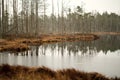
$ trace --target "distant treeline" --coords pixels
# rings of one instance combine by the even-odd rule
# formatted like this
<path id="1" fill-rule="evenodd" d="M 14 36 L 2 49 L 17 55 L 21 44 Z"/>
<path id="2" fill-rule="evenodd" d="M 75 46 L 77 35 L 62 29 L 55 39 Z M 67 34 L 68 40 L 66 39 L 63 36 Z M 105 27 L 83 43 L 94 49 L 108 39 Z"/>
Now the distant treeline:
<path id="1" fill-rule="evenodd" d="M 49 34 L 53 33 L 57 34 L 68 33 L 77 33 L 77 32 L 81 33 L 100 32 L 119 32 L 120 30 L 120 15 L 113 13 L 107 14 L 109 13 L 105 12 L 102 14 L 101 14 L 98 12 L 85 12 L 82 7 L 78 6 L 74 9 L 74 11 L 70 8 L 66 8 L 66 10 L 64 10 L 65 8 L 63 4 L 65 3 L 61 2 L 63 3 L 56 3 L 58 4 L 62 4 L 61 9 L 63 10 L 59 11 L 59 5 L 58 8 L 58 12 L 61 12 L 57 14 L 54 13 L 54 7 L 52 3 L 52 11 L 51 16 L 47 15 L 46 14 L 46 10 L 48 5 L 46 4 L 46 0 L 0 0 L 0 35 L 5 36 L 3 35 L 10 34 L 20 34 L 25 35 L 23 34 L 30 35 Z M 51 0 L 52 2 L 53 4 L 53 0 Z"/>

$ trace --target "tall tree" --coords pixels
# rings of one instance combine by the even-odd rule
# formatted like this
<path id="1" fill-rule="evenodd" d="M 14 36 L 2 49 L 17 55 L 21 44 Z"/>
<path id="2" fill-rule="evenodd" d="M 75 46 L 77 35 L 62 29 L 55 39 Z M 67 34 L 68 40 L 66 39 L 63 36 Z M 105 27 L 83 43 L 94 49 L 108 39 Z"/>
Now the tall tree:
<path id="1" fill-rule="evenodd" d="M 34 2 L 35 1 L 31 0 L 31 15 L 30 13 L 31 17 L 30 21 L 31 19 L 30 24 L 31 24 L 30 27 L 30 32 L 33 33 L 35 31 L 33 30 L 34 24 L 33 26 L 34 22 Z"/>
<path id="2" fill-rule="evenodd" d="M 0 1 L 0 37 L 2 33 L 2 27 L 1 23 L 2 25 L 2 21 L 1 18 L 2 20 L 1 15 L 1 8 L 2 8 L 1 4 L 1 0 Z"/>
<path id="3" fill-rule="evenodd" d="M 15 33 L 18 34 L 18 21 L 17 17 L 18 19 L 17 14 L 17 0 L 13 0 L 13 19 L 14 23 L 13 21 L 13 26 L 15 29 Z"/>
<path id="4" fill-rule="evenodd" d="M 43 26 L 45 30 L 46 26 L 46 19 L 45 21 L 46 13 L 46 0 L 43 0 L 44 6 L 44 26 Z"/>
<path id="5" fill-rule="evenodd" d="M 26 34 L 29 34 L 29 26 L 28 23 L 29 25 L 28 19 L 28 15 L 29 11 L 28 13 L 29 9 L 29 0 L 25 0 L 25 7 L 24 5 L 25 9 L 25 24 L 26 30 Z"/>
<path id="6" fill-rule="evenodd" d="M 34 34 L 38 35 L 38 0 L 36 0 L 36 33 Z"/>
<path id="7" fill-rule="evenodd" d="M 57 0 L 57 4 L 58 12 L 58 17 L 57 15 L 58 19 L 57 22 L 58 24 L 57 29 L 57 33 L 59 33 L 59 16 L 60 18 L 59 11 L 59 0 Z"/>
<path id="8" fill-rule="evenodd" d="M 9 2 L 9 0 L 6 1 L 6 5 L 5 16 L 5 31 L 7 34 L 9 27 L 9 19 L 8 8 L 9 4 L 8 6 Z"/>
<path id="9" fill-rule="evenodd" d="M 63 11 L 64 7 L 63 4 L 63 0 L 61 2 L 62 7 L 61 5 L 61 7 L 62 11 L 61 9 L 61 18 L 62 18 L 61 23 L 62 31 L 62 35 L 64 32 L 64 23 L 63 25 L 64 21 L 64 9 Z"/>
<path id="10" fill-rule="evenodd" d="M 5 32 L 4 27 L 4 21 L 5 23 L 4 16 L 4 0 L 2 0 L 2 35 L 3 37 Z"/>
<path id="11" fill-rule="evenodd" d="M 54 4 L 53 0 L 51 1 L 52 3 L 52 16 L 51 14 L 52 20 L 52 24 L 51 22 L 52 26 L 53 34 L 55 31 L 55 27 L 54 29 L 55 25 L 54 27 L 54 20 L 53 22 L 54 18 Z"/>

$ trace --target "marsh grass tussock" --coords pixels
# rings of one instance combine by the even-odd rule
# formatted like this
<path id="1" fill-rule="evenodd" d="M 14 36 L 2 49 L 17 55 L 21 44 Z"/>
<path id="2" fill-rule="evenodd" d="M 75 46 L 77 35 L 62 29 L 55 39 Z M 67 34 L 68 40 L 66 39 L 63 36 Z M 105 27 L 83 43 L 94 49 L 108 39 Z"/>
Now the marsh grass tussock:
<path id="1" fill-rule="evenodd" d="M 50 69 L 46 67 L 32 68 L 21 66 L 12 66 L 5 64 L 6 65 L 1 65 L 0 68 L 0 80 L 120 80 L 117 78 L 111 78 L 111 79 L 106 77 L 101 74 L 95 72 L 89 73 L 84 72 L 73 69 L 69 69 L 59 70 L 55 71 Z"/>
<path id="2" fill-rule="evenodd" d="M 10 35 L 5 39 L 0 39 L 0 52 L 5 51 L 18 52 L 25 51 L 29 49 L 29 46 L 34 45 L 41 45 L 45 43 L 53 43 L 58 42 L 73 41 L 82 41 L 80 40 L 88 41 L 95 40 L 99 38 L 97 35 L 89 34 L 73 34 L 75 35 L 71 34 L 66 34 L 62 35 L 58 34 L 54 35 L 52 34 L 50 35 L 42 35 L 39 37 L 29 37 L 31 38 L 25 37 L 12 37 L 11 39 Z"/>

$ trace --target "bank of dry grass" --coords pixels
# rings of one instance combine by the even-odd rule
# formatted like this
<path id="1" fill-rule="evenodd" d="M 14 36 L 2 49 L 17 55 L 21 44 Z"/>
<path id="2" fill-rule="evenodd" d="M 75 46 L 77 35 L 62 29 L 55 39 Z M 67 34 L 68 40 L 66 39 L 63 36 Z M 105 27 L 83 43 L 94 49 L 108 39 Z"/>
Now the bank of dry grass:
<path id="1" fill-rule="evenodd" d="M 30 68 L 22 66 L 13 66 L 5 65 L 1 65 L 0 68 L 0 80 L 120 80 L 116 78 L 117 79 L 111 79 L 106 77 L 101 74 L 95 72 L 91 73 L 81 72 L 83 71 L 78 71 L 74 69 L 68 69 L 55 71 L 45 67 L 34 68 Z"/>
<path id="2" fill-rule="evenodd" d="M 120 35 L 120 32 L 92 32 L 92 34 L 97 35 Z"/>
<path id="3" fill-rule="evenodd" d="M 99 38 L 98 36 L 91 34 L 73 34 L 75 35 L 70 34 L 66 34 L 62 35 L 58 34 L 54 35 L 53 34 L 51 35 L 42 35 L 38 37 L 33 37 L 35 36 L 31 37 L 33 36 L 29 37 L 27 37 L 27 38 L 23 36 L 24 37 L 20 36 L 22 37 L 16 37 L 12 35 L 11 37 L 11 35 L 7 35 L 6 38 L 7 39 L 0 39 L 0 52 L 3 51 L 9 51 L 16 52 L 28 50 L 30 45 L 40 45 L 46 43 L 60 42 L 69 41 L 82 41 L 80 40 L 88 41 L 95 40 Z"/>

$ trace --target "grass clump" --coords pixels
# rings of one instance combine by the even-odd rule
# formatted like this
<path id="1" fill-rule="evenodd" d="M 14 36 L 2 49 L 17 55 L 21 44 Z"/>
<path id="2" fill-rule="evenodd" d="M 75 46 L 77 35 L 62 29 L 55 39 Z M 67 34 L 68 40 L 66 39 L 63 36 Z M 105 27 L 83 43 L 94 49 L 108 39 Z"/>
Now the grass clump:
<path id="1" fill-rule="evenodd" d="M 27 37 L 22 36 L 24 37 L 18 36 L 20 37 L 13 37 L 15 36 L 10 37 L 10 35 L 6 37 L 8 38 L 4 39 L 0 39 L 0 52 L 5 51 L 19 52 L 28 50 L 29 48 L 29 46 L 34 45 L 41 45 L 45 43 L 61 42 L 70 41 L 84 41 L 82 40 L 86 41 L 90 41 L 95 40 L 99 38 L 97 35 L 89 34 L 73 34 L 75 35 L 71 34 L 63 34 L 65 35 L 57 34 L 52 34 L 50 35 L 40 35 L 40 38 L 39 36 L 37 37 L 33 37 L 29 38 Z"/>
<path id="2" fill-rule="evenodd" d="M 95 72 L 89 73 L 84 72 L 75 70 L 76 69 L 67 69 L 55 71 L 50 69 L 46 67 L 32 68 L 21 66 L 12 66 L 5 64 L 7 65 L 1 65 L 0 68 L 0 80 L 120 80 L 120 79 L 116 78 L 111 78 L 111 79 L 106 77 L 101 74 Z"/>

